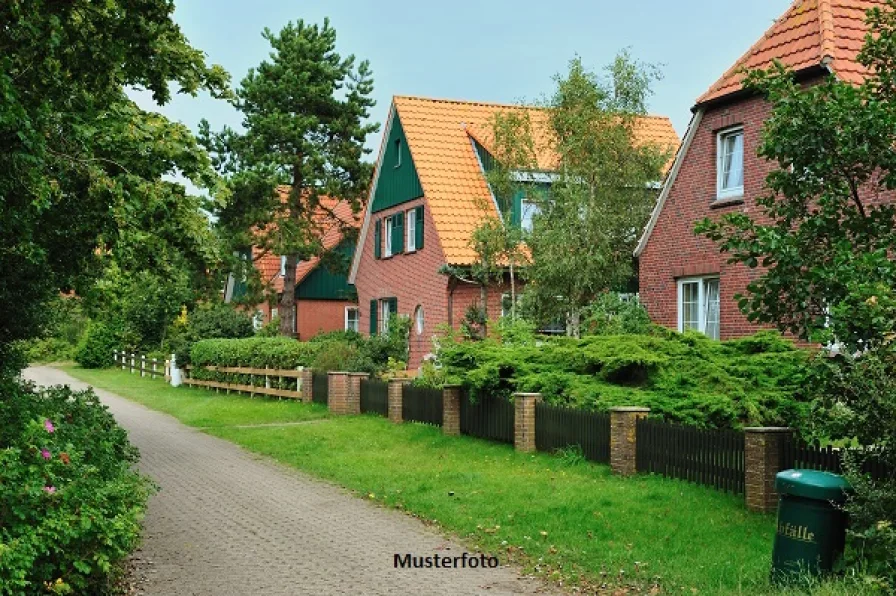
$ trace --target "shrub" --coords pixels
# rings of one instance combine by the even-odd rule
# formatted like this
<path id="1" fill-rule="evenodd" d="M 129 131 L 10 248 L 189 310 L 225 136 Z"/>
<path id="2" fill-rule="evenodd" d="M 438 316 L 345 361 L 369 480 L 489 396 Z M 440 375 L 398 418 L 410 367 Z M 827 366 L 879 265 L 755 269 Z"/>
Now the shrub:
<path id="1" fill-rule="evenodd" d="M 303 366 L 311 366 L 319 349 L 319 345 L 297 341 L 291 338 L 281 337 L 269 338 L 259 337 L 240 339 L 218 339 L 197 341 L 192 345 L 190 357 L 192 362 L 191 376 L 196 379 L 248 385 L 252 384 L 262 386 L 266 383 L 263 376 L 205 370 L 206 366 L 264 368 L 293 370 Z M 283 379 L 282 382 L 272 377 L 270 380 L 274 388 L 295 388 L 295 379 Z"/>
<path id="2" fill-rule="evenodd" d="M 646 310 L 635 297 L 624 299 L 619 293 L 607 292 L 602 294 L 590 305 L 585 309 L 583 329 L 587 334 L 607 335 L 628 334 L 640 334 L 647 333 L 652 326 Z"/>
<path id="3" fill-rule="evenodd" d="M 63 593 L 101 593 L 116 565 L 138 544 L 140 522 L 151 487 L 149 482 L 131 469 L 137 458 L 137 451 L 128 443 L 126 435 L 92 391 L 72 392 L 68 387 L 55 387 L 41 391 L 7 380 L 0 380 L 0 390 L 4 403 L 0 413 L 0 594 Z"/>
<path id="4" fill-rule="evenodd" d="M 248 313 L 237 310 L 231 306 L 224 304 L 215 304 L 210 306 L 200 307 L 190 316 L 188 326 L 195 340 L 204 339 L 227 338 L 245 338 L 252 337 L 255 333 L 252 320 Z"/>
<path id="5" fill-rule="evenodd" d="M 121 334 L 105 323 L 93 322 L 89 326 L 85 335 L 78 347 L 75 354 L 75 361 L 85 368 L 101 368 L 113 365 L 113 350 L 121 348 Z"/>

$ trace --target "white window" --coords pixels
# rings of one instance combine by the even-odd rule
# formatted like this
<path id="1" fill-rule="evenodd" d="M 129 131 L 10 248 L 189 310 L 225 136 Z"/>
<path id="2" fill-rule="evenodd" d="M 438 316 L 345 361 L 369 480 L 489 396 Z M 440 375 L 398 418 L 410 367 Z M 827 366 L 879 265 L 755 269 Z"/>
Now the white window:
<path id="1" fill-rule="evenodd" d="M 690 278 L 678 280 L 678 331 L 683 332 L 689 330 L 698 331 L 714 339 L 719 339 L 719 329 L 720 325 L 719 308 L 720 301 L 719 296 L 720 287 L 718 278 Z"/>
<path id="2" fill-rule="evenodd" d="M 277 319 L 279 315 L 278 312 L 278 308 L 276 307 L 272 307 L 271 310 L 271 320 Z"/>
<path id="3" fill-rule="evenodd" d="M 415 324 L 416 330 L 417 335 L 422 335 L 424 328 L 424 313 L 422 305 L 418 305 L 415 310 L 414 317 Z"/>
<path id="4" fill-rule="evenodd" d="M 406 241 L 407 252 L 412 252 L 416 251 L 416 214 L 415 210 L 410 210 L 406 212 L 406 228 L 407 232 Z"/>
<path id="5" fill-rule="evenodd" d="M 359 309 L 355 307 L 346 307 L 345 312 L 345 330 L 350 331 L 359 332 Z"/>
<path id="6" fill-rule="evenodd" d="M 721 199 L 726 198 L 742 196 L 744 191 L 744 132 L 742 127 L 719 131 L 717 138 L 717 198 Z"/>
<path id="7" fill-rule="evenodd" d="M 521 228 L 525 231 L 531 232 L 533 223 L 533 217 L 540 212 L 539 208 L 535 202 L 524 198 L 521 203 Z"/>
<path id="8" fill-rule="evenodd" d="M 389 329 L 389 321 L 391 313 L 390 304 L 388 300 L 381 300 L 381 333 L 388 333 Z"/>
<path id="9" fill-rule="evenodd" d="M 252 319 L 253 323 L 253 328 L 257 331 L 263 327 L 264 321 L 264 313 L 260 310 L 256 310 Z"/>
<path id="10" fill-rule="evenodd" d="M 393 253 L 392 252 L 393 217 L 387 217 L 385 220 L 385 236 L 384 257 L 391 257 Z"/>

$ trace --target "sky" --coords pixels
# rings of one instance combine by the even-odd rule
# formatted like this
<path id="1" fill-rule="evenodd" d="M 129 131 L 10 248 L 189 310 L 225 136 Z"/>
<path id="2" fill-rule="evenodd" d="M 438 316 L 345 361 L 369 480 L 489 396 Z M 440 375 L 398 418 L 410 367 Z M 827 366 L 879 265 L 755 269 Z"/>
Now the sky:
<path id="1" fill-rule="evenodd" d="M 660 65 L 664 78 L 655 84 L 649 112 L 670 117 L 679 137 L 685 133 L 695 99 L 744 53 L 787 8 L 791 0 L 640 0 L 637 4 L 605 0 L 452 0 L 445 2 L 397 0 L 375 2 L 364 0 L 176 0 L 175 19 L 192 44 L 230 72 L 235 87 L 251 68 L 269 57 L 270 46 L 260 35 L 265 26 L 277 32 L 289 21 L 321 22 L 328 16 L 337 33 L 337 52 L 369 61 L 374 72 L 376 105 L 371 114 L 373 121 L 385 123 L 392 95 L 418 95 L 428 97 L 510 103 L 545 98 L 553 90 L 553 76 L 566 70 L 569 60 L 578 55 L 588 69 L 599 71 L 626 47 L 637 60 Z M 165 106 L 155 106 L 145 92 L 133 96 L 146 109 L 153 109 L 196 130 L 199 120 L 206 117 L 215 131 L 225 125 L 240 128 L 240 116 L 228 103 L 205 96 L 181 96 Z M 382 132 L 367 139 L 368 146 L 377 149 Z"/>

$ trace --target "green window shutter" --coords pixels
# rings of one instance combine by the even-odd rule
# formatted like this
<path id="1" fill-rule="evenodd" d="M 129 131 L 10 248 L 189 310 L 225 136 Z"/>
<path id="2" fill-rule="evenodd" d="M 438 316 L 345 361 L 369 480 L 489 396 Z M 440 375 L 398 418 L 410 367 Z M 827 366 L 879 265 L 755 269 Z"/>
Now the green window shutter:
<path id="1" fill-rule="evenodd" d="M 421 250 L 424 246 L 424 215 L 423 206 L 420 206 L 415 209 L 415 242 L 416 250 Z"/>
<path id="2" fill-rule="evenodd" d="M 390 311 L 390 315 L 393 316 L 397 315 L 398 311 L 397 310 L 397 298 L 388 298 L 389 309 Z"/>
<path id="3" fill-rule="evenodd" d="M 404 219 L 403 214 L 399 214 L 392 217 L 392 254 L 399 254 L 403 252 L 404 248 Z"/>
<path id="4" fill-rule="evenodd" d="M 381 259 L 382 237 L 382 220 L 378 218 L 375 222 L 374 245 L 374 255 L 376 259 Z"/>
<path id="5" fill-rule="evenodd" d="M 525 191 L 521 189 L 515 192 L 512 198 L 511 211 L 511 224 L 517 228 L 521 226 L 522 216 L 522 201 L 525 195 Z"/>
<path id="6" fill-rule="evenodd" d="M 374 299 L 370 301 L 370 335 L 376 335 L 378 330 L 378 315 L 377 311 L 378 301 Z"/>

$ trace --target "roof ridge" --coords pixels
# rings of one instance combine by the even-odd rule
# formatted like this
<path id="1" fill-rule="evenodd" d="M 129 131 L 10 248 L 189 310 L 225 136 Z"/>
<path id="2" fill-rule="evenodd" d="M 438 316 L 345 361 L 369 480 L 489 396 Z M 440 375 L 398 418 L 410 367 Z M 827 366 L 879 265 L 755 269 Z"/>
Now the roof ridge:
<path id="1" fill-rule="evenodd" d="M 830 0 L 819 0 L 818 7 L 820 22 L 821 46 L 821 50 L 820 61 L 833 60 L 836 46 L 833 12 Z"/>

